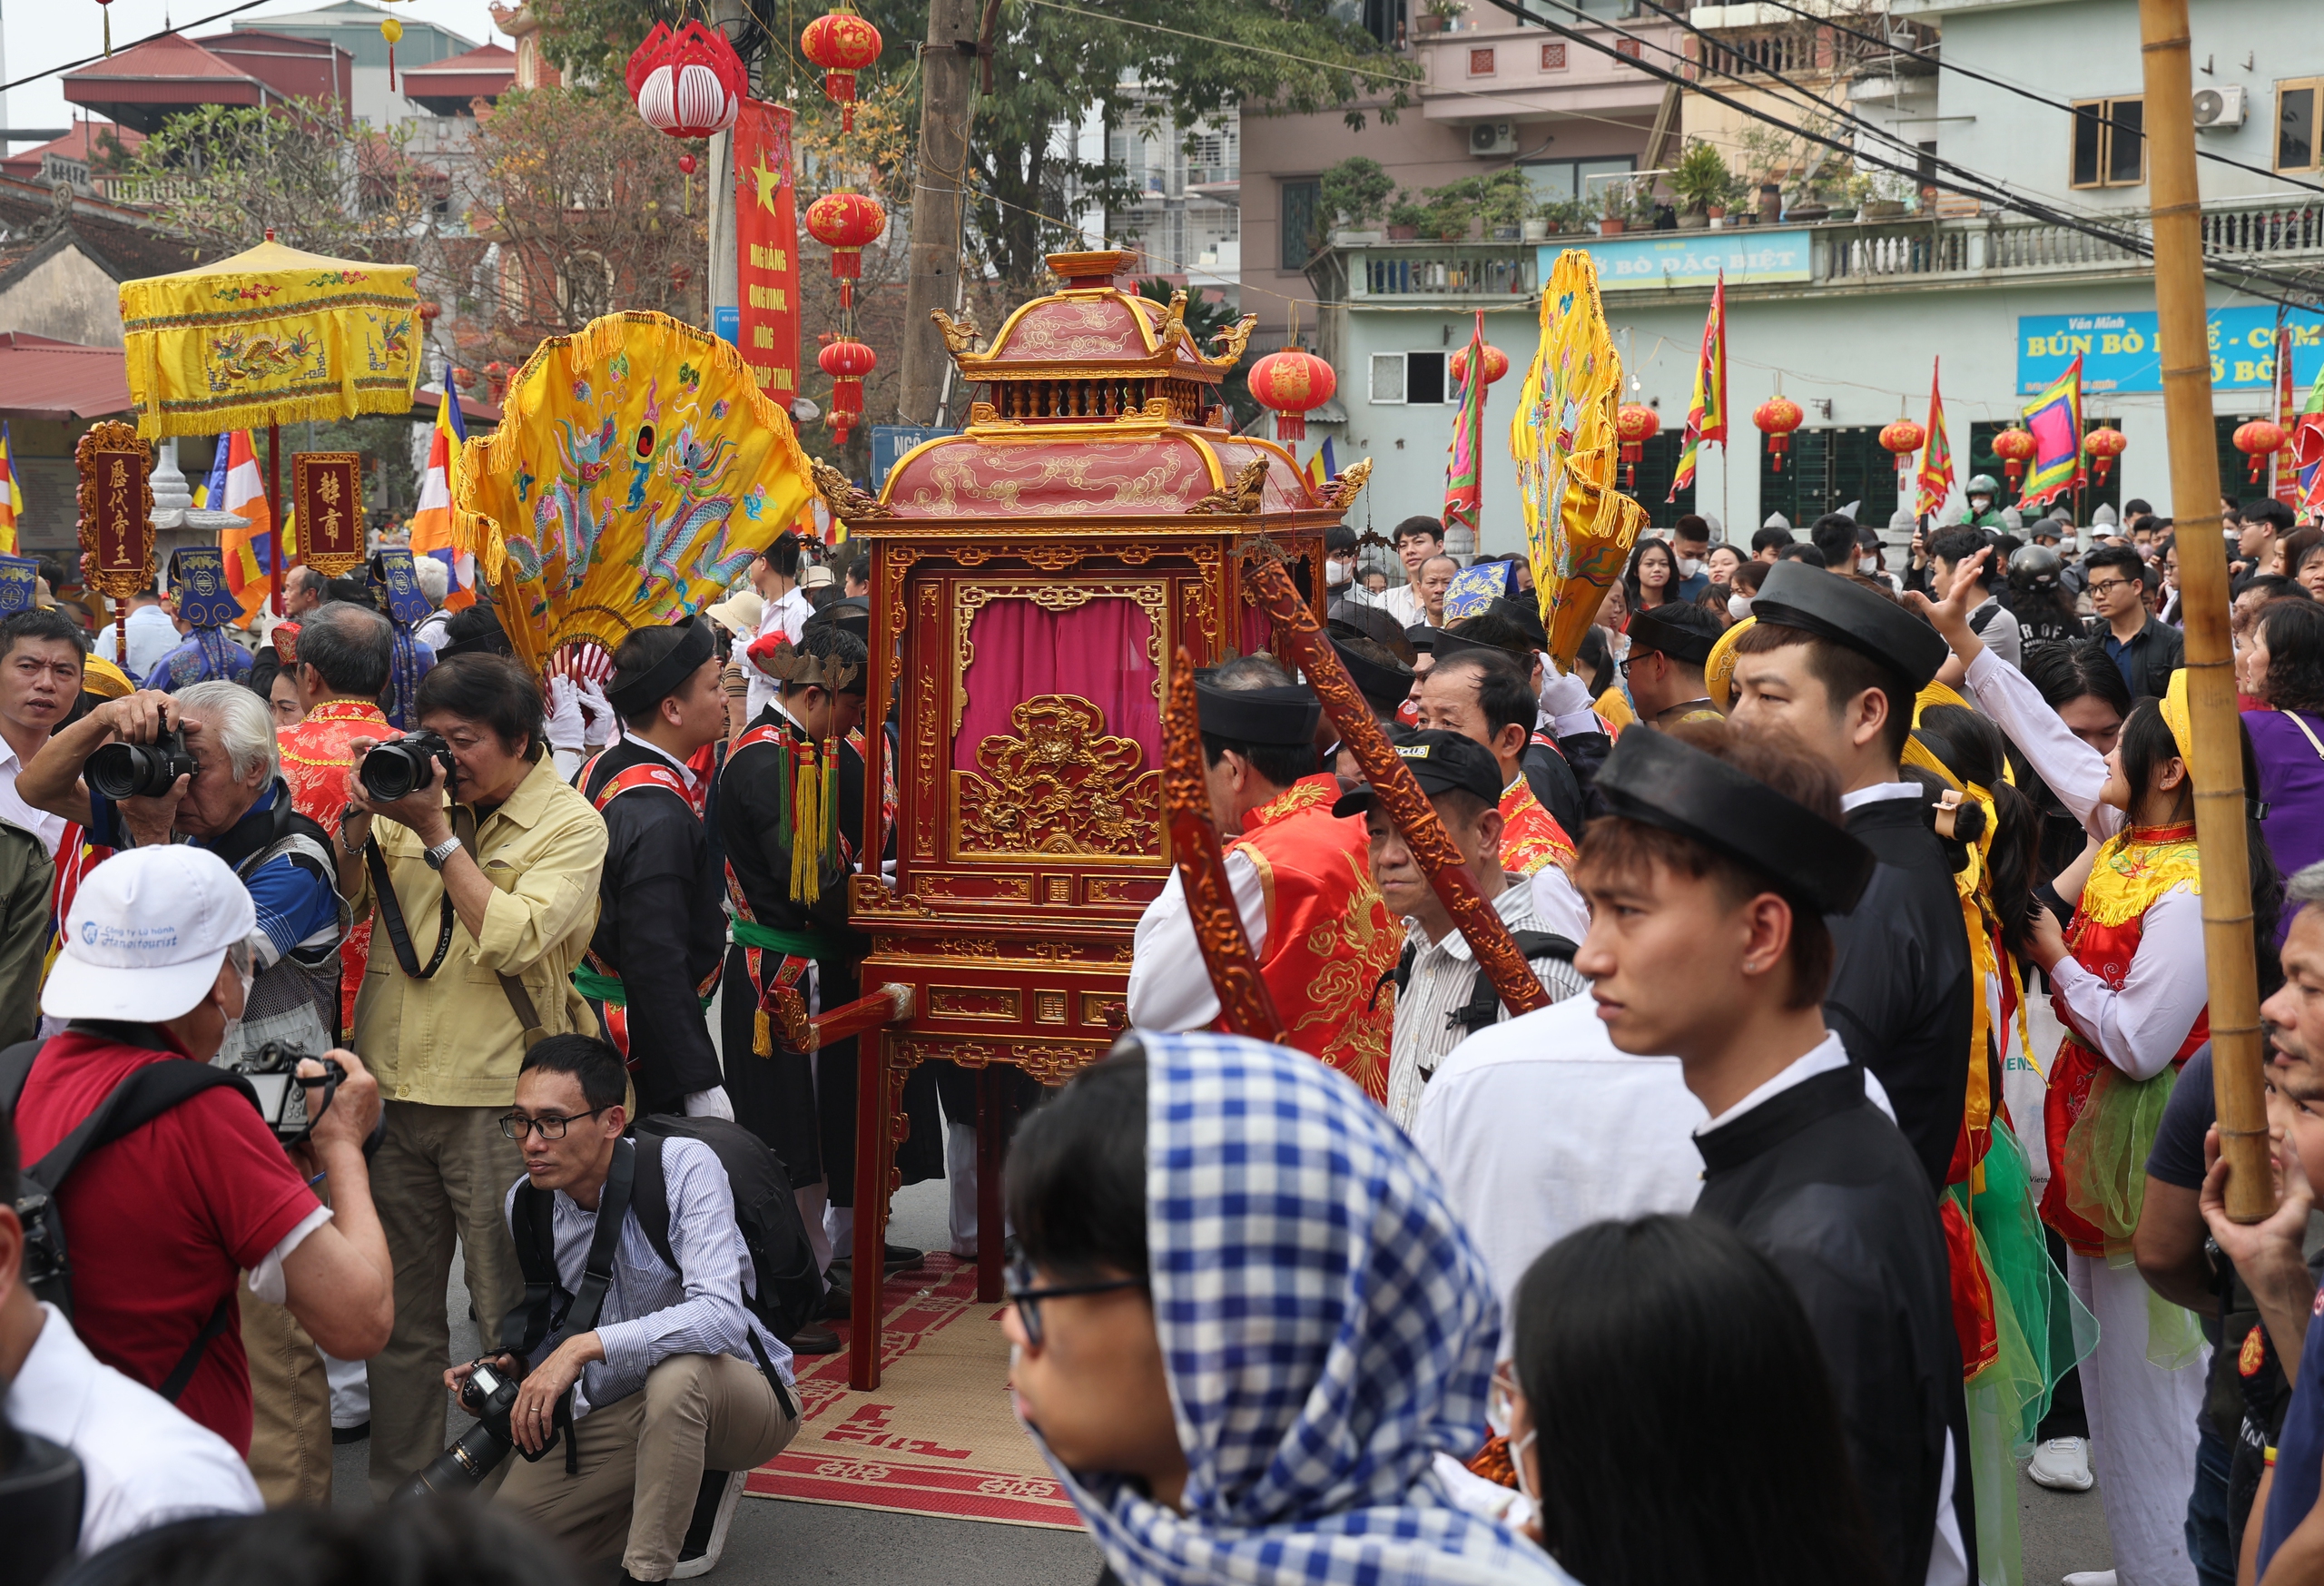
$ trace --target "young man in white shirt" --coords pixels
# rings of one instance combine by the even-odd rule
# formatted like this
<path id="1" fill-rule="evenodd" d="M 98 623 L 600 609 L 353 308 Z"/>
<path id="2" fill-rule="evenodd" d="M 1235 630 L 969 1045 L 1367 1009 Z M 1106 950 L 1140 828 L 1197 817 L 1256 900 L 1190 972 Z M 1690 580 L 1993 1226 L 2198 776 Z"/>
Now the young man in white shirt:
<path id="1" fill-rule="evenodd" d="M 0 819 L 33 832 L 54 858 L 68 823 L 63 816 L 26 804 L 16 793 L 16 776 L 74 709 L 82 686 L 85 658 L 80 630 L 67 618 L 53 609 L 34 608 L 15 614 L 0 623 Z"/>
<path id="2" fill-rule="evenodd" d="M 794 530 L 784 530 L 750 564 L 749 579 L 763 603 L 755 639 L 779 633 L 795 646 L 813 609 L 800 586 L 799 578 L 806 539 Z M 774 699 L 774 685 L 756 668 L 746 667 L 746 719 L 754 720 Z"/>
<path id="3" fill-rule="evenodd" d="M 14 1128 L 0 1118 L 0 1184 L 10 1187 L 0 1202 L 0 1384 L 5 1384 L 5 1418 L 11 1427 L 64 1447 L 78 1460 L 84 1483 L 77 1552 L 84 1557 L 142 1531 L 200 1514 L 259 1512 L 263 1503 L 248 1469 L 224 1439 L 191 1420 L 161 1396 L 95 1359 L 57 1308 L 36 1302 L 24 1280 L 25 1230 L 14 1206 L 22 1186 Z"/>
<path id="4" fill-rule="evenodd" d="M 1422 568 L 1429 559 L 1442 555 L 1445 536 L 1440 520 L 1422 515 L 1406 518 L 1398 525 L 1392 537 L 1393 547 L 1403 566 L 1406 582 L 1378 596 L 1373 602 L 1407 628 L 1427 621 L 1421 593 Z"/>

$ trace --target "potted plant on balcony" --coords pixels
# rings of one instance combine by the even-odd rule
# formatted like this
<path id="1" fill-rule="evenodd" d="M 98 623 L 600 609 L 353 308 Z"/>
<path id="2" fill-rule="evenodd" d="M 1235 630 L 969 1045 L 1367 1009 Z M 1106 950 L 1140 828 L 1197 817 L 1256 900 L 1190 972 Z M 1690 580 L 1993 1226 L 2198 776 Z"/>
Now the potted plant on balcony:
<path id="1" fill-rule="evenodd" d="M 1395 182 L 1378 162 L 1361 155 L 1349 157 L 1323 173 L 1318 185 L 1322 209 L 1335 215 L 1334 245 L 1353 246 L 1382 241 L 1377 230 L 1391 197 L 1395 192 Z"/>
<path id="2" fill-rule="evenodd" d="M 1868 194 L 1860 206 L 1860 215 L 1864 220 L 1895 219 L 1903 217 L 1907 212 L 1907 201 L 1915 192 L 1915 184 L 1908 179 L 1895 172 L 1883 172 L 1868 180 Z"/>
<path id="3" fill-rule="evenodd" d="M 1427 0 L 1418 21 L 1419 32 L 1423 34 L 1453 31 L 1457 28 L 1458 19 L 1469 10 L 1465 0 Z"/>
<path id="4" fill-rule="evenodd" d="M 1396 201 L 1385 210 L 1387 240 L 1392 242 L 1417 241 L 1429 219 L 1427 208 L 1407 192 L 1399 192 Z"/>
<path id="5" fill-rule="evenodd" d="M 1586 231 L 1590 226 L 1591 213 L 1589 204 L 1577 200 L 1550 199 L 1541 205 L 1541 222 L 1545 236 Z"/>
<path id="6" fill-rule="evenodd" d="M 1702 140 L 1691 140 L 1666 180 L 1681 206 L 1678 223 L 1684 229 L 1697 229 L 1707 225 L 1715 207 L 1723 215 L 1725 201 L 1733 183 L 1733 174 L 1716 148 Z"/>
<path id="7" fill-rule="evenodd" d="M 1598 195 L 1592 206 L 1597 216 L 1599 233 L 1604 237 L 1623 234 L 1635 207 L 1627 182 L 1610 182 Z"/>

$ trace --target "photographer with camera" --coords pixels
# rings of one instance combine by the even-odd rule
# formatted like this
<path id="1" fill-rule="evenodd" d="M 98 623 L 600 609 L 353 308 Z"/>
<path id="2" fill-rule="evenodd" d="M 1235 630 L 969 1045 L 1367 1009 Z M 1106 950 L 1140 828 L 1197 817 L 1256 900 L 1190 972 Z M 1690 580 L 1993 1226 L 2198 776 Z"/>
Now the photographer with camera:
<path id="1" fill-rule="evenodd" d="M 384 1345 L 390 1323 L 391 1269 L 362 1150 L 379 1116 L 378 1089 L 352 1052 L 330 1051 L 344 1078 L 310 1088 L 270 1075 L 277 1112 L 261 1117 L 252 1079 L 212 1064 L 245 1013 L 260 922 L 250 892 L 217 855 L 188 843 L 117 853 L 89 872 L 68 911 L 63 950 L 41 997 L 43 1011 L 71 1022 L 51 1041 L 0 1052 L 0 1105 L 11 1104 L 28 1172 L 50 1197 L 41 1249 L 69 1239 L 69 1298 L 74 1326 L 97 1358 L 155 1391 L 262 1467 L 278 1463 L 253 1443 L 252 1387 L 235 1302 L 243 1272 L 251 1296 L 287 1311 L 323 1349 L 360 1359 Z M 79 1127 L 111 1103 L 109 1118 L 65 1160 L 49 1159 Z M 300 1069 L 321 1080 L 325 1066 L 310 1059 Z M 287 1102 L 294 1090 L 305 1105 L 302 1118 Z M 287 1153 L 285 1136 L 310 1138 Z M 328 1476 L 328 1422 L 320 1443 Z"/>
<path id="2" fill-rule="evenodd" d="M 618 1052 L 602 1040 L 570 1035 L 546 1040 L 527 1053 L 501 1129 L 521 1143 L 525 1170 L 505 1197 L 512 1238 L 539 1253 L 527 1266 L 527 1304 L 503 1333 L 504 1354 L 446 1372 L 444 1384 L 487 1420 L 483 1433 L 524 1451 L 497 1499 L 565 1542 L 585 1564 L 619 1558 L 625 1579 L 651 1582 L 704 1572 L 715 1561 L 745 1475 L 789 1443 L 799 1424 L 789 1350 L 753 1315 L 744 1295 L 758 1289 L 725 1166 L 708 1143 L 675 1135 L 659 1140 L 657 1158 L 625 1138 L 627 1074 Z"/>
<path id="3" fill-rule="evenodd" d="M 371 1058 L 386 1098 L 386 1137 L 372 1167 L 397 1271 L 395 1333 L 370 1365 L 372 1493 L 381 1501 L 444 1447 L 445 1413 L 438 1382 L 451 1358 L 445 1295 L 456 1237 L 482 1335 L 494 1337 L 522 1287 L 497 1194 L 523 1167 L 517 1144 L 498 1127 L 526 1049 L 547 1035 L 596 1029 L 594 1018 L 568 979 L 589 944 L 607 842 L 605 820 L 557 774 L 547 753 L 541 689 L 521 665 L 503 655 L 463 654 L 435 665 L 420 682 L 414 704 L 421 731 L 381 744 L 358 736 L 348 746 L 357 763 L 339 834 L 340 880 L 359 919 L 375 919 L 374 941 L 356 1006 L 356 1045 Z"/>
<path id="4" fill-rule="evenodd" d="M 212 680 L 171 694 L 144 689 L 108 702 L 54 734 L 19 775 L 18 793 L 25 802 L 82 824 L 90 842 L 113 851 L 165 845 L 182 840 L 223 860 L 241 882 L 257 913 L 252 943 L 257 976 L 223 1056 L 231 1062 L 273 1040 L 316 1051 L 336 1045 L 340 1024 L 338 950 L 349 919 L 337 892 L 330 834 L 298 812 L 280 775 L 272 722 L 266 704 L 238 684 Z"/>

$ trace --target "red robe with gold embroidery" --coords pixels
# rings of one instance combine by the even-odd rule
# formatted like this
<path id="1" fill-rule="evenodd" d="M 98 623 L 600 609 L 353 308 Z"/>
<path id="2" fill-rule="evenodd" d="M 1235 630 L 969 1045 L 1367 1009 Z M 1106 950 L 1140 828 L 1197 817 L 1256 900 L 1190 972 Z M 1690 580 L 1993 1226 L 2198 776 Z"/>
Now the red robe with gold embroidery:
<path id="1" fill-rule="evenodd" d="M 1403 932 L 1368 874 L 1368 838 L 1361 817 L 1335 818 L 1330 813 L 1341 792 L 1335 776 L 1321 773 L 1302 780 L 1245 817 L 1245 832 L 1226 846 L 1252 860 L 1265 888 L 1267 931 L 1259 969 L 1293 1045 L 1342 1071 L 1384 1106 L 1393 995 L 1373 996 L 1401 952 Z"/>
<path id="2" fill-rule="evenodd" d="M 369 701 L 330 700 L 317 705 L 300 724 L 277 733 L 281 773 L 291 792 L 294 809 L 336 837 L 347 799 L 348 776 L 354 758 L 347 745 L 357 737 L 385 739 L 394 731 L 377 705 Z M 341 945 L 342 970 L 340 1028 L 344 1033 L 353 1029 L 354 1004 L 365 973 L 373 923 L 368 916 L 353 924 Z"/>
<path id="3" fill-rule="evenodd" d="M 1504 823 L 1500 858 L 1505 872 L 1531 876 L 1551 863 L 1570 869 L 1576 857 L 1575 845 L 1555 817 L 1539 802 L 1521 773 L 1504 789 L 1498 808 Z"/>

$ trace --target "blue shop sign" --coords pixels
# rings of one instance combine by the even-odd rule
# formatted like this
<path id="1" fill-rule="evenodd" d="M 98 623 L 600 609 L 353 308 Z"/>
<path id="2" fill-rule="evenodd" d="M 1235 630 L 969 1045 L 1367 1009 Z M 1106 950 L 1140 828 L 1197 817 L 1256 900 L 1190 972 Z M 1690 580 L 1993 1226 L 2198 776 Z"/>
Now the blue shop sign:
<path id="1" fill-rule="evenodd" d="M 890 472 L 903 455 L 926 441 L 960 433 L 958 429 L 892 425 L 871 426 L 872 488 L 875 493 L 883 487 Z"/>
<path id="2" fill-rule="evenodd" d="M 1805 230 L 1741 228 L 1731 231 L 1647 233 L 1543 246 L 1539 252 L 1536 278 L 1546 282 L 1559 253 L 1571 245 L 1589 253 L 1595 261 L 1601 291 L 1647 287 L 1711 287 L 1723 272 L 1730 285 L 1810 281 L 1810 233 Z"/>
<path id="3" fill-rule="evenodd" d="M 2038 393 L 2064 373 L 2077 354 L 2083 358 L 2083 389 L 2088 393 L 2158 393 L 2162 389 L 2157 314 L 2152 311 L 2019 317 L 2017 323 L 2017 375 L 2020 394 Z M 2276 310 L 2269 306 L 2210 309 L 2207 320 L 2213 387 L 2222 389 L 2267 389 L 2275 380 Z M 2287 317 L 2293 337 L 2293 386 L 2303 397 L 2324 366 L 2324 315 L 2296 310 Z"/>

